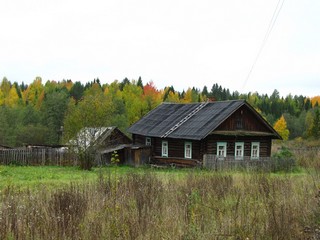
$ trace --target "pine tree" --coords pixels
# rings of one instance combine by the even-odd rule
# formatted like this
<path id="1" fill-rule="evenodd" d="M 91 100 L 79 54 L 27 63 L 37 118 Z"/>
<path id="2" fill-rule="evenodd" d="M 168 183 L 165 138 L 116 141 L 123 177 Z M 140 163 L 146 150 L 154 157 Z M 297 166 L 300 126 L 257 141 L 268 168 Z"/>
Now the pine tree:
<path id="1" fill-rule="evenodd" d="M 143 90 L 143 83 L 141 77 L 142 76 L 140 76 L 137 82 L 137 86 L 141 87 Z"/>
<path id="2" fill-rule="evenodd" d="M 320 134 L 320 113 L 319 108 L 316 108 L 315 111 L 313 120 L 313 124 L 311 132 L 312 132 L 312 136 L 316 138 L 319 138 Z"/>

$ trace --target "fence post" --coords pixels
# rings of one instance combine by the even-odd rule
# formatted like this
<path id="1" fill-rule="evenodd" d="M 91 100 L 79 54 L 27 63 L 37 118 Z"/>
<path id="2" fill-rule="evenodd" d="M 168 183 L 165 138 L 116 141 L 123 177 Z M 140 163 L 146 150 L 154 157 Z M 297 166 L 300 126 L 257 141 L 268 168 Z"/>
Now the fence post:
<path id="1" fill-rule="evenodd" d="M 202 161 L 203 167 L 207 168 L 207 154 L 204 154 L 203 157 L 203 163 Z"/>

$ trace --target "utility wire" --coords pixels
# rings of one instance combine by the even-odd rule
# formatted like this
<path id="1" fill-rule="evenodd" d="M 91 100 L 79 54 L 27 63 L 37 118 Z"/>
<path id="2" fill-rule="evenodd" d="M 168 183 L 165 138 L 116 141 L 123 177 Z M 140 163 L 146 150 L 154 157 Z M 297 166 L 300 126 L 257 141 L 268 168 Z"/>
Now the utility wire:
<path id="1" fill-rule="evenodd" d="M 265 35 L 261 45 L 257 54 L 252 65 L 248 74 L 244 82 L 243 87 L 244 88 L 248 81 L 255 66 L 259 58 L 266 43 L 275 24 L 281 10 L 283 6 L 285 0 L 278 0 L 278 2 L 274 11 L 271 19 L 269 23 L 268 28 Z"/>

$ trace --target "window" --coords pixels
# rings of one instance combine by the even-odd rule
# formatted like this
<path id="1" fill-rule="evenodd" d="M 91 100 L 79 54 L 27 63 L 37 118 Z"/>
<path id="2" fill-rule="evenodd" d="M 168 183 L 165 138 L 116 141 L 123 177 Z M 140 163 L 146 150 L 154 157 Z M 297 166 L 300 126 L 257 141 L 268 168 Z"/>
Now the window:
<path id="1" fill-rule="evenodd" d="M 151 146 L 151 138 L 150 137 L 146 137 L 146 140 L 145 145 L 150 146 Z"/>
<path id="2" fill-rule="evenodd" d="M 217 145 L 217 156 L 218 158 L 222 158 L 226 157 L 226 154 L 227 146 L 226 142 L 218 142 Z"/>
<path id="3" fill-rule="evenodd" d="M 191 159 L 192 157 L 192 143 L 190 142 L 185 142 L 185 155 L 184 153 L 185 158 L 187 158 Z"/>
<path id="4" fill-rule="evenodd" d="M 258 142 L 252 142 L 251 147 L 251 158 L 254 159 L 258 159 L 259 157 L 259 153 L 260 143 Z"/>
<path id="5" fill-rule="evenodd" d="M 166 141 L 162 141 L 162 157 L 168 157 L 168 142 Z"/>
<path id="6" fill-rule="evenodd" d="M 236 142 L 235 145 L 235 159 L 238 160 L 242 160 L 244 155 L 244 143 L 242 142 Z"/>
<path id="7" fill-rule="evenodd" d="M 236 119 L 236 129 L 243 129 L 243 122 L 242 117 L 241 119 L 240 117 Z"/>

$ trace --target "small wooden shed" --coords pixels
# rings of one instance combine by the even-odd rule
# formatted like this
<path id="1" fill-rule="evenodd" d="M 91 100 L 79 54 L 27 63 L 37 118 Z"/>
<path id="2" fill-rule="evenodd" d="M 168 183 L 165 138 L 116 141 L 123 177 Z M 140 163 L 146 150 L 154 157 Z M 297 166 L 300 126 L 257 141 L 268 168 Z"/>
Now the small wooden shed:
<path id="1" fill-rule="evenodd" d="M 1 145 L 0 143 L 0 150 L 9 149 L 13 149 L 10 147 L 5 145 Z"/>
<path id="2" fill-rule="evenodd" d="M 88 150 L 96 153 L 96 158 L 97 164 L 110 164 L 112 155 L 116 152 L 121 164 L 127 164 L 128 158 L 130 161 L 131 151 L 130 149 L 132 144 L 132 140 L 125 134 L 121 130 L 114 126 L 108 127 L 100 127 L 98 128 L 88 127 L 81 129 L 75 138 L 69 141 L 69 147 L 75 147 L 75 150 L 80 149 L 84 151 Z"/>

